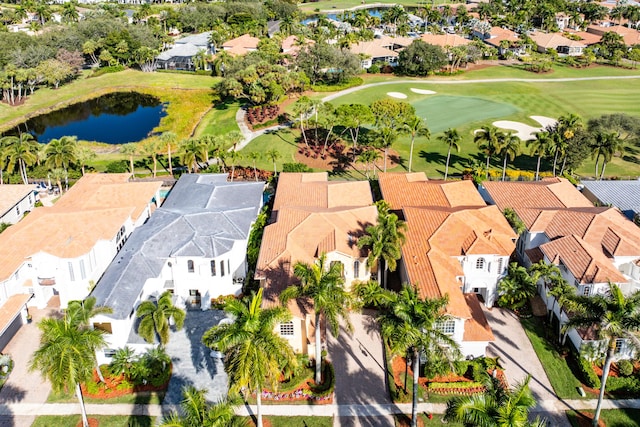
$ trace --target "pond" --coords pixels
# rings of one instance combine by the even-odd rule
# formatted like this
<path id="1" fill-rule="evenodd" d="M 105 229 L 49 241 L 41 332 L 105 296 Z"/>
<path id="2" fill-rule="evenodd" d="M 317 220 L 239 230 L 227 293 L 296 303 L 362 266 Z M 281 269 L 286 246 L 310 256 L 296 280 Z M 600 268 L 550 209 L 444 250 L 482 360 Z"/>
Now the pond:
<path id="1" fill-rule="evenodd" d="M 343 21 L 343 17 L 344 13 L 351 14 L 356 11 L 348 11 L 337 13 L 338 12 L 329 13 L 323 13 L 328 19 L 336 21 L 341 22 Z M 378 6 L 375 7 L 365 8 L 370 16 L 375 17 L 381 18 L 383 13 L 386 8 Z M 318 14 L 315 14 L 301 21 L 301 24 L 307 25 L 318 20 Z"/>
<path id="2" fill-rule="evenodd" d="M 147 137 L 159 123 L 161 118 L 166 115 L 165 106 L 158 98 L 150 95 L 132 92 L 117 92 L 98 97 L 81 103 L 71 105 L 62 109 L 32 118 L 19 126 L 19 131 L 32 133 L 40 143 L 47 143 L 51 140 L 66 136 L 77 136 L 78 140 L 96 141 L 112 144 L 120 144 L 139 141 Z M 18 133 L 18 127 L 6 132 L 11 135 Z"/>

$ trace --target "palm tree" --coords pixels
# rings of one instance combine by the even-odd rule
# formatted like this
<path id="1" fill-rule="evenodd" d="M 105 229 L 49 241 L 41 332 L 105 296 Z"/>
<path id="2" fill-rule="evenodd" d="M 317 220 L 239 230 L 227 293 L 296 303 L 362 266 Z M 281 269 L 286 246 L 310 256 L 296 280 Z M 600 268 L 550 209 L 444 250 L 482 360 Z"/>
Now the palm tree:
<path id="1" fill-rule="evenodd" d="M 62 186 L 62 180 L 66 175 L 64 170 L 60 168 L 55 168 L 51 170 L 50 169 L 49 176 L 56 182 L 57 186 L 60 191 L 60 193 L 61 193 L 65 192 Z"/>
<path id="2" fill-rule="evenodd" d="M 31 133 L 22 133 L 18 136 L 7 136 L 0 139 L 5 148 L 5 154 L 7 158 L 7 162 L 6 167 L 9 172 L 18 168 L 22 180 L 24 184 L 28 184 L 27 167 L 33 165 L 38 159 L 37 154 L 39 149 L 39 145 Z"/>
<path id="3" fill-rule="evenodd" d="M 537 162 L 535 180 L 537 181 L 539 178 L 539 174 L 541 159 L 544 155 L 546 155 L 552 143 L 552 139 L 550 133 L 546 131 L 535 132 L 535 139 L 527 141 L 526 144 L 529 148 L 530 145 L 530 155 L 537 155 Z"/>
<path id="4" fill-rule="evenodd" d="M 588 328 L 594 331 L 598 340 L 606 341 L 607 348 L 601 381 L 601 386 L 595 414 L 593 420 L 593 425 L 597 427 L 607 380 L 613 358 L 616 353 L 620 340 L 624 340 L 640 351 L 640 341 L 634 333 L 640 329 L 640 292 L 636 292 L 625 298 L 618 285 L 609 282 L 609 291 L 606 295 L 600 294 L 589 296 L 574 296 L 571 301 L 571 308 L 573 315 L 563 328 L 565 332 L 573 328 Z"/>
<path id="5" fill-rule="evenodd" d="M 316 384 L 322 383 L 321 334 L 320 320 L 323 316 L 326 322 L 335 337 L 339 331 L 339 319 L 341 318 L 345 321 L 347 328 L 351 330 L 348 313 L 348 309 L 351 302 L 350 295 L 344 288 L 343 268 L 342 263 L 326 263 L 326 254 L 322 253 L 313 265 L 300 262 L 296 263 L 293 270 L 296 277 L 300 279 L 301 283 L 287 288 L 279 296 L 284 306 L 289 300 L 306 297 L 313 300 L 315 316 L 315 379 Z"/>
<path id="6" fill-rule="evenodd" d="M 430 138 L 430 132 L 423 119 L 417 116 L 413 116 L 406 121 L 403 125 L 403 129 L 411 136 L 410 153 L 409 159 L 408 172 L 412 172 L 412 163 L 414 144 L 415 138 L 418 136 L 423 136 L 428 139 Z"/>
<path id="7" fill-rule="evenodd" d="M 501 280 L 498 285 L 498 295 L 499 293 L 498 303 L 503 307 L 507 307 L 511 309 L 518 309 L 524 306 L 530 298 L 536 294 L 537 290 L 536 282 L 524 266 L 518 266 L 516 262 L 509 264 L 508 275 Z"/>
<path id="8" fill-rule="evenodd" d="M 607 163 L 612 159 L 614 155 L 624 149 L 624 142 L 616 132 L 610 132 L 598 131 L 595 136 L 595 142 L 592 147 L 596 156 L 596 179 L 602 180 L 603 179 Z M 598 161 L 599 157 L 603 157 L 602 165 L 602 169 L 598 177 Z"/>
<path id="9" fill-rule="evenodd" d="M 279 152 L 275 149 L 271 149 L 265 153 L 267 157 L 268 158 L 273 162 L 274 170 L 274 178 L 277 174 L 277 171 L 276 162 L 281 156 Z"/>
<path id="10" fill-rule="evenodd" d="M 530 266 L 528 270 L 533 277 L 533 281 L 537 283 L 542 278 L 547 294 L 555 298 L 554 299 L 549 316 L 549 322 L 551 322 L 555 308 L 556 302 L 560 307 L 560 314 L 562 311 L 562 307 L 567 300 L 573 295 L 575 294 L 576 288 L 568 283 L 562 276 L 559 267 L 553 264 L 540 261 Z M 559 322 L 561 319 L 559 315 Z"/>
<path id="11" fill-rule="evenodd" d="M 475 143 L 479 144 L 479 149 L 485 153 L 486 157 L 486 177 L 488 180 L 489 172 L 490 160 L 499 150 L 502 132 L 497 127 L 490 125 L 486 125 L 476 132 L 474 139 Z"/>
<path id="12" fill-rule="evenodd" d="M 46 159 L 45 164 L 49 169 L 58 168 L 62 168 L 66 173 L 69 166 L 77 161 L 77 149 L 78 145 L 76 136 L 64 136 L 59 139 L 53 139 L 46 145 L 45 152 Z"/>
<path id="13" fill-rule="evenodd" d="M 97 157 L 96 152 L 89 147 L 82 145 L 78 145 L 76 151 L 75 155 L 77 163 L 81 166 L 81 170 L 83 177 L 85 174 L 85 169 L 89 161 Z"/>
<path id="14" fill-rule="evenodd" d="M 298 121 L 305 146 L 309 147 L 307 138 L 305 130 L 305 121 L 307 117 L 312 111 L 313 105 L 311 99 L 306 96 L 302 96 L 294 103 L 292 111 L 294 115 L 298 117 L 297 121 Z"/>
<path id="15" fill-rule="evenodd" d="M 123 144 L 120 148 L 120 152 L 125 155 L 129 156 L 129 158 L 130 170 L 133 178 L 135 178 L 135 174 L 133 158 L 138 154 L 138 147 L 136 143 L 125 143 L 127 144 Z"/>
<path id="16" fill-rule="evenodd" d="M 167 157 L 169 170 L 169 174 L 173 177 L 172 162 L 172 147 L 175 147 L 177 137 L 175 133 L 171 132 L 164 132 L 160 135 L 160 139 L 166 148 L 167 152 Z"/>
<path id="17" fill-rule="evenodd" d="M 169 339 L 169 322 L 172 317 L 177 330 L 182 329 L 185 318 L 185 312 L 181 309 L 173 305 L 171 292 L 165 291 L 156 302 L 149 300 L 142 302 L 138 307 L 136 311 L 136 315 L 140 320 L 138 327 L 138 334 L 150 343 L 154 343 L 158 336 L 161 346 L 165 346 Z"/>
<path id="18" fill-rule="evenodd" d="M 125 347 L 118 349 L 113 356 L 110 363 L 109 368 L 111 373 L 115 375 L 122 375 L 128 380 L 130 379 L 133 367 L 137 359 L 136 352 L 131 348 L 125 345 Z"/>
<path id="19" fill-rule="evenodd" d="M 460 422 L 469 427 L 539 427 L 546 426 L 546 420 L 536 419 L 533 423 L 528 420 L 529 410 L 535 406 L 536 402 L 529 388 L 530 376 L 527 376 L 523 382 L 516 384 L 514 388 L 510 390 L 506 389 L 504 384 L 498 379 L 486 374 L 483 379 L 486 390 L 481 394 L 466 396 L 457 396 L 448 401 L 444 419 L 448 421 Z"/>
<path id="20" fill-rule="evenodd" d="M 67 311 L 62 319 L 52 318 L 46 318 L 39 322 L 38 326 L 42 333 L 40 339 L 40 346 L 32 356 L 29 365 L 29 370 L 33 371 L 38 370 L 51 383 L 53 390 L 57 392 L 68 391 L 74 389 L 81 407 L 83 427 L 88 427 L 88 423 L 80 383 L 91 380 L 95 362 L 95 352 L 106 345 L 103 331 L 89 327 L 84 321 L 83 316 L 79 314 L 79 310 L 74 309 Z"/>
<path id="21" fill-rule="evenodd" d="M 287 374 L 298 365 L 294 353 L 288 342 L 274 331 L 275 326 L 292 318 L 290 312 L 284 307 L 261 309 L 263 289 L 261 287 L 257 294 L 252 294 L 251 298 L 244 301 L 234 300 L 228 300 L 225 304 L 225 312 L 234 319 L 233 323 L 214 326 L 204 334 L 202 341 L 206 346 L 224 353 L 232 392 L 236 392 L 243 388 L 247 388 L 251 391 L 255 391 L 257 408 L 256 414 L 258 427 L 262 427 L 261 403 L 262 391 L 267 385 L 275 389 L 283 371 Z"/>
<path id="22" fill-rule="evenodd" d="M 248 157 L 252 162 L 253 169 L 254 171 L 254 175 L 255 181 L 258 181 L 258 177 L 257 173 L 256 162 L 261 158 L 261 154 L 259 152 L 253 151 L 248 153 Z"/>
<path id="23" fill-rule="evenodd" d="M 157 158 L 158 154 L 162 149 L 162 145 L 161 147 L 162 141 L 154 137 L 149 139 L 143 143 L 142 142 L 141 149 L 142 153 L 146 156 L 151 156 L 153 164 L 153 168 L 152 172 L 154 179 L 157 174 Z"/>
<path id="24" fill-rule="evenodd" d="M 243 157 L 241 153 L 237 151 L 233 150 L 228 153 L 228 158 L 230 159 L 231 165 L 231 182 L 233 182 L 235 173 L 235 169 L 236 163 L 242 159 Z"/>
<path id="25" fill-rule="evenodd" d="M 369 253 L 367 261 L 368 268 L 371 269 L 378 264 L 378 274 L 380 277 L 380 266 L 379 261 L 381 257 L 384 262 L 384 277 L 382 283 L 386 287 L 388 270 L 395 271 L 397 263 L 401 256 L 401 247 L 404 243 L 406 239 L 404 233 L 407 228 L 406 222 L 398 219 L 397 215 L 389 212 L 389 205 L 382 201 L 378 201 L 376 205 L 378 209 L 378 217 L 377 224 L 366 228 L 366 235 L 359 238 L 358 243 L 359 248 L 369 247 Z"/>
<path id="26" fill-rule="evenodd" d="M 200 162 L 206 162 L 209 156 L 208 155 L 209 145 L 206 140 L 200 139 L 192 139 L 194 138 L 183 141 L 180 145 L 180 152 L 179 154 L 181 163 L 185 165 L 189 172 L 197 173 L 200 168 Z"/>
<path id="27" fill-rule="evenodd" d="M 460 151 L 460 147 L 459 142 L 462 140 L 457 130 L 452 128 L 450 128 L 445 131 L 443 135 L 438 136 L 438 140 L 448 145 L 448 151 L 446 163 L 445 174 L 444 179 L 446 182 L 448 175 L 448 170 L 451 151 L 454 147 L 458 153 Z"/>
<path id="28" fill-rule="evenodd" d="M 383 169 L 385 173 L 387 170 L 387 166 L 388 150 L 393 144 L 396 140 L 398 136 L 398 132 L 391 127 L 385 126 L 378 130 L 377 134 L 376 146 L 384 149 L 384 165 Z"/>
<path id="29" fill-rule="evenodd" d="M 371 164 L 375 174 L 375 167 L 374 163 L 381 158 L 380 153 L 375 149 L 367 149 L 358 154 L 357 161 L 365 164 L 365 173 L 368 180 L 370 178 L 369 173 L 369 168 Z"/>
<path id="30" fill-rule="evenodd" d="M 398 355 L 407 354 L 408 350 L 412 353 L 413 387 L 412 410 L 412 427 L 417 425 L 417 396 L 421 354 L 426 354 L 430 370 L 432 374 L 446 373 L 438 367 L 444 368 L 459 357 L 458 344 L 443 329 L 445 323 L 452 320 L 445 312 L 448 301 L 448 296 L 436 299 L 421 299 L 415 287 L 411 285 L 405 285 L 399 293 L 387 292 L 388 296 L 378 317 L 381 329 L 381 335 L 392 354 Z"/>
<path id="31" fill-rule="evenodd" d="M 499 150 L 499 154 L 503 156 L 503 166 L 502 181 L 505 181 L 507 161 L 508 159 L 512 161 L 514 160 L 516 156 L 520 154 L 520 147 L 521 141 L 516 135 L 505 133 Z"/>
<path id="32" fill-rule="evenodd" d="M 555 130 L 551 132 L 551 143 L 549 147 L 550 152 L 554 154 L 553 171 L 553 176 L 556 176 L 556 170 L 558 158 L 565 155 L 566 150 L 567 146 L 567 139 L 563 138 L 561 134 Z"/>
<path id="33" fill-rule="evenodd" d="M 182 391 L 183 400 L 180 403 L 180 409 L 182 414 L 175 412 L 171 414 L 161 422 L 160 427 L 235 427 L 246 426 L 247 424 L 242 418 L 236 417 L 233 405 L 228 399 L 223 399 L 212 405 L 208 404 L 205 395 L 207 390 L 199 390 L 192 386 L 185 386 Z"/>

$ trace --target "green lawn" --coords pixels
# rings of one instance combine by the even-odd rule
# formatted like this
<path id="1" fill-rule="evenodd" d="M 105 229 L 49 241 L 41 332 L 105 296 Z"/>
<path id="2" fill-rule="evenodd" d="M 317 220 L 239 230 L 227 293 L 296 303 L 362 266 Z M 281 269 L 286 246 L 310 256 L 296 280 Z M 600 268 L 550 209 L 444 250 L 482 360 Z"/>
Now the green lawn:
<path id="1" fill-rule="evenodd" d="M 87 403 L 108 404 L 118 404 L 122 403 L 133 404 L 161 404 L 164 397 L 164 393 L 150 392 L 143 392 L 135 394 L 130 394 L 108 399 L 97 399 L 88 397 L 84 397 L 84 401 Z M 54 393 L 52 390 L 47 399 L 47 403 L 76 403 L 77 399 L 74 394 Z"/>
<path id="2" fill-rule="evenodd" d="M 210 109 L 204 116 L 194 132 L 194 137 L 199 137 L 205 135 L 224 135 L 234 131 L 239 131 L 237 123 L 235 119 L 236 113 L 240 106 L 240 102 L 236 102 L 228 104 L 220 104 Z"/>
<path id="3" fill-rule="evenodd" d="M 277 416 L 265 416 L 264 418 L 270 421 L 272 427 L 329 427 L 333 426 L 333 419 L 330 417 L 309 417 L 297 416 L 293 417 Z"/>
<path id="4" fill-rule="evenodd" d="M 282 164 L 295 162 L 295 156 L 297 149 L 296 140 L 300 134 L 298 130 L 283 129 L 273 132 L 269 132 L 260 136 L 252 141 L 240 152 L 245 158 L 239 162 L 241 165 L 252 166 L 251 161 L 247 159 L 248 153 L 254 151 L 261 154 L 261 159 L 256 162 L 257 167 L 263 169 L 273 171 L 273 162 L 265 155 L 268 151 L 275 149 L 280 153 L 280 157 L 276 162 L 278 171 L 282 171 Z"/>
<path id="5" fill-rule="evenodd" d="M 100 427 L 150 427 L 156 425 L 154 417 L 144 416 L 103 416 L 99 415 L 93 416 L 89 415 L 89 418 L 94 418 L 98 420 Z M 69 416 L 38 416 L 32 425 L 32 427 L 76 427 L 77 423 L 81 420 L 81 415 L 73 415 Z"/>
<path id="6" fill-rule="evenodd" d="M 548 342 L 544 337 L 545 334 L 544 327 L 540 321 L 535 318 L 521 320 L 522 325 L 542 365 L 553 388 L 558 397 L 562 399 L 577 399 L 581 398 L 577 389 L 581 384 L 572 373 L 566 361 Z"/>
<path id="7" fill-rule="evenodd" d="M 619 409 L 617 410 L 602 410 L 600 419 L 604 421 L 607 427 L 640 427 L 640 409 Z M 578 426 L 577 418 L 578 414 L 574 411 L 568 411 L 567 414 L 569 420 L 574 427 Z M 593 416 L 593 411 L 579 411 L 579 413 L 589 413 L 590 416 Z"/>

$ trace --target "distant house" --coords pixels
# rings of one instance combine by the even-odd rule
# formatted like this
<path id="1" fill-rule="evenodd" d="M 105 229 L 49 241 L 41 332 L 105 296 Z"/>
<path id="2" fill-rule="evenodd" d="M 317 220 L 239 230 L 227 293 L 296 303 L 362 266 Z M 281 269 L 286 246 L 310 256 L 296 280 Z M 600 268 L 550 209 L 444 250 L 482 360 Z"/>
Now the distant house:
<path id="1" fill-rule="evenodd" d="M 34 207 L 36 200 L 35 185 L 4 184 L 0 186 L 0 223 L 14 224 L 22 219 L 25 213 L 31 211 Z"/>
<path id="2" fill-rule="evenodd" d="M 175 185 L 165 202 L 143 226 L 134 231 L 122 249 L 106 270 L 92 293 L 98 304 L 111 307 L 114 312 L 92 318 L 94 327 L 107 331 L 108 348 L 98 355 L 105 362 L 115 350 L 126 345 L 141 350 L 147 346 L 133 330 L 136 321 L 135 310 L 141 302 L 169 290 L 173 293 L 176 305 L 193 309 L 210 309 L 212 299 L 227 295 L 237 296 L 241 294 L 247 271 L 246 256 L 247 242 L 250 230 L 262 206 L 264 182 L 227 182 L 227 174 L 184 174 Z"/>
<path id="3" fill-rule="evenodd" d="M 602 206 L 616 206 L 627 218 L 640 224 L 640 180 L 623 180 L 619 181 L 582 181 L 583 188 L 582 194 L 593 203 Z"/>
<path id="4" fill-rule="evenodd" d="M 603 25 L 593 24 L 587 27 L 587 32 L 601 36 L 608 32 L 613 32 L 619 34 L 623 39 L 626 46 L 630 47 L 636 45 L 640 45 L 640 32 L 636 29 L 631 28 L 619 25 Z"/>
<path id="5" fill-rule="evenodd" d="M 162 69 L 166 69 L 187 70 L 191 71 L 195 69 L 194 58 L 199 54 L 212 55 L 214 48 L 210 42 L 211 31 L 203 33 L 186 36 L 176 40 L 171 48 L 163 52 L 157 56 L 157 68 Z M 207 70 L 208 64 L 204 64 Z"/>
<path id="6" fill-rule="evenodd" d="M 492 307 L 497 297 L 497 283 L 506 275 L 509 259 L 515 248 L 515 240 L 517 236 L 495 206 L 487 206 L 471 181 L 429 181 L 423 173 L 399 174 L 386 173 L 379 176 L 380 187 L 384 200 L 407 222 L 406 242 L 402 248 L 402 257 L 399 267 L 402 282 L 414 284 L 422 298 L 436 298 L 448 296 L 449 302 L 446 311 L 453 319 L 441 327 L 460 345 L 463 357 L 484 357 L 487 346 L 494 338 L 480 305 L 480 300 L 488 307 Z"/>
<path id="7" fill-rule="evenodd" d="M 581 56 L 586 45 L 584 43 L 572 40 L 565 37 L 559 33 L 550 33 L 534 32 L 529 34 L 529 36 L 536 44 L 538 52 L 545 53 L 551 49 L 553 49 L 562 55 L 573 56 Z"/>
<path id="8" fill-rule="evenodd" d="M 444 49 L 448 49 L 448 48 L 467 45 L 472 43 L 472 40 L 467 39 L 460 36 L 456 34 L 424 34 L 420 37 L 422 41 L 429 44 L 439 46 Z"/>
<path id="9" fill-rule="evenodd" d="M 368 41 L 361 41 L 350 46 L 351 53 L 359 55 L 361 59 L 361 68 L 366 69 L 370 68 L 373 64 L 378 63 L 384 65 L 396 66 L 400 51 L 410 45 L 415 40 L 407 37 L 395 37 L 384 36 Z"/>
<path id="10" fill-rule="evenodd" d="M 522 43 L 518 34 L 511 30 L 494 26 L 486 33 L 474 31 L 474 36 L 479 38 L 489 45 L 497 49 L 500 55 L 504 55 L 507 51 L 511 51 L 514 55 L 518 56 L 524 54 L 527 46 Z"/>
<path id="11" fill-rule="evenodd" d="M 315 41 L 310 39 L 304 38 L 300 43 L 298 36 L 291 35 L 282 40 L 281 47 L 281 53 L 286 54 L 296 57 L 301 49 L 306 46 L 311 46 L 315 44 Z"/>
<path id="12" fill-rule="evenodd" d="M 296 262 L 313 264 L 323 253 L 327 255 L 327 263 L 340 263 L 347 290 L 356 281 L 368 281 L 372 275 L 367 266 L 367 252 L 358 248 L 356 239 L 363 235 L 367 226 L 377 222 L 377 210 L 374 204 L 368 181 L 329 181 L 326 172 L 316 173 L 280 173 L 274 204 L 271 223 L 265 228 L 255 275 L 264 291 L 263 305 L 267 307 L 280 306 L 279 295 L 285 289 L 298 281 L 293 272 Z M 313 355 L 315 350 L 314 333 L 316 327 L 313 308 L 307 300 L 289 301 L 288 308 L 293 316 L 293 320 L 278 326 L 279 334 L 288 341 L 296 352 Z"/>
<path id="13" fill-rule="evenodd" d="M 260 39 L 252 36 L 248 34 L 244 34 L 244 35 L 227 41 L 222 45 L 222 49 L 226 52 L 234 56 L 240 56 L 245 55 L 249 52 L 256 51 L 259 43 Z"/>

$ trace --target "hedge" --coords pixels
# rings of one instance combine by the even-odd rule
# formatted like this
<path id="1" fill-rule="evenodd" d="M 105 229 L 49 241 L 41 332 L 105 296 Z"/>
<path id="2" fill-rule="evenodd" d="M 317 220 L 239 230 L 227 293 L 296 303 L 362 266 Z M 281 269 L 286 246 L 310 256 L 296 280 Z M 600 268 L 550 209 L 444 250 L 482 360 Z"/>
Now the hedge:
<path id="1" fill-rule="evenodd" d="M 636 394 L 640 393 L 640 381 L 634 377 L 613 377 L 611 376 L 607 378 L 606 389 L 609 392 L 623 392 L 631 394 Z"/>
<path id="2" fill-rule="evenodd" d="M 334 392 L 335 386 L 335 371 L 332 363 L 324 362 L 324 373 L 323 371 L 324 383 L 317 385 L 310 385 L 311 391 L 317 396 L 326 396 L 330 395 Z"/>
<path id="3" fill-rule="evenodd" d="M 576 363 L 582 382 L 590 388 L 599 389 L 601 385 L 600 379 L 594 371 L 591 362 L 586 359 L 582 357 L 578 357 L 577 363 Z"/>
<path id="4" fill-rule="evenodd" d="M 316 92 L 332 92 L 339 91 L 353 87 L 359 86 L 363 84 L 364 80 L 360 77 L 353 77 L 340 84 L 331 85 L 317 84 L 311 86 L 312 90 Z"/>

